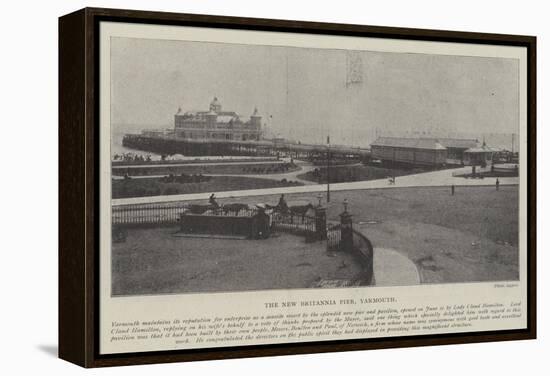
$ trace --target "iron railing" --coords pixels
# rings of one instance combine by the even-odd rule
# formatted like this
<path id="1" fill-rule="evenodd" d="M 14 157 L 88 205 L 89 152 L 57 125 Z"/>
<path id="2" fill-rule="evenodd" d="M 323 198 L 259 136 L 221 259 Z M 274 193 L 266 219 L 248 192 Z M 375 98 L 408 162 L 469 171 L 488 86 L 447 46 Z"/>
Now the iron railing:
<path id="1" fill-rule="evenodd" d="M 174 203 L 170 204 L 133 204 L 121 206 L 112 206 L 112 225 L 118 225 L 143 224 L 158 224 L 177 223 L 180 215 L 185 209 L 184 204 L 180 203 Z"/>
<path id="2" fill-rule="evenodd" d="M 271 226 L 273 231 L 278 231 L 299 234 L 315 233 L 316 229 L 315 218 L 314 216 L 303 215 L 299 214 L 287 213 L 274 212 L 272 215 L 272 219 Z"/>
<path id="3" fill-rule="evenodd" d="M 257 214 L 257 209 L 244 206 L 232 205 L 223 205 L 217 208 L 209 205 L 195 205 L 181 202 L 175 203 L 139 204 L 133 204 L 117 206 L 112 206 L 112 225 L 119 225 L 175 224 L 178 223 L 181 214 L 185 211 L 195 214 L 199 214 L 207 216 L 212 215 L 222 216 L 249 217 Z"/>
<path id="4" fill-rule="evenodd" d="M 340 249 L 341 239 L 341 225 L 339 224 L 328 224 L 327 227 L 327 251 L 337 251 Z"/>

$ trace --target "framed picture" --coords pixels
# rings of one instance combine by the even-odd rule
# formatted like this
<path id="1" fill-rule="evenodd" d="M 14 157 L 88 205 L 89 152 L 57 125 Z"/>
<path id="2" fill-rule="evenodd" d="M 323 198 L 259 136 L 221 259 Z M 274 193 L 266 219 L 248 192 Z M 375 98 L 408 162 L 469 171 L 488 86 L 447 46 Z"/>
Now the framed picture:
<path id="1" fill-rule="evenodd" d="M 87 8 L 60 18 L 59 23 L 59 211 L 59 355 L 63 359 L 88 367 L 525 339 L 536 338 L 535 213 L 536 37 L 509 35 Z"/>

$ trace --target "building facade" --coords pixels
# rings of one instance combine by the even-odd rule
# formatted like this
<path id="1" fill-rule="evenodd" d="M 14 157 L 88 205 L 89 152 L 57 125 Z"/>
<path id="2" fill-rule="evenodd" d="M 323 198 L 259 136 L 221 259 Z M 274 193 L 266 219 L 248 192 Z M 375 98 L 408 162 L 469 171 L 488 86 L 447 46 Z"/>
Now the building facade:
<path id="1" fill-rule="evenodd" d="M 176 136 L 181 138 L 196 139 L 248 141 L 257 141 L 261 139 L 261 118 L 256 107 L 247 121 L 243 121 L 239 115 L 233 111 L 223 111 L 222 106 L 218 99 L 215 97 L 210 104 L 209 111 L 183 112 L 180 107 L 175 115 L 174 125 L 174 129 Z"/>
<path id="2" fill-rule="evenodd" d="M 446 164 L 447 153 L 447 149 L 434 139 L 401 138 L 399 137 L 381 137 L 371 144 L 371 158 L 385 163 L 398 164 L 403 164 L 417 166 L 440 166 Z"/>
<path id="3" fill-rule="evenodd" d="M 479 143 L 477 139 L 469 139 L 447 138 L 437 138 L 438 142 L 447 149 L 447 164 L 461 165 L 466 163 L 465 156 L 465 152 L 470 149 L 480 147 Z"/>
<path id="4" fill-rule="evenodd" d="M 380 137 L 371 146 L 372 159 L 380 160 L 386 163 L 397 163 L 415 166 L 469 165 L 485 165 L 491 163 L 493 153 L 492 149 L 487 147 L 484 142 L 481 147 L 476 139 L 424 138 Z"/>

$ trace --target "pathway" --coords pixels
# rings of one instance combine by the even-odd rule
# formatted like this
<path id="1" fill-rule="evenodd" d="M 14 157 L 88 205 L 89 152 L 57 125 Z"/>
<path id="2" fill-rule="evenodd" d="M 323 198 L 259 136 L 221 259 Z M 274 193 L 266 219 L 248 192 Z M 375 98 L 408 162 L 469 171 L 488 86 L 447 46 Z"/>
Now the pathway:
<path id="1" fill-rule="evenodd" d="M 373 265 L 375 285 L 378 286 L 408 286 L 421 284 L 421 282 L 418 270 L 415 264 L 408 258 L 395 250 L 387 248 L 374 248 L 374 256 Z"/>
<path id="2" fill-rule="evenodd" d="M 496 178 L 473 179 L 468 179 L 460 177 L 453 177 L 452 173 L 468 173 L 472 169 L 468 167 L 461 167 L 461 168 L 442 170 L 397 177 L 394 184 L 389 184 L 388 179 L 330 184 L 331 191 L 337 191 L 363 189 L 380 189 L 414 187 L 427 187 L 450 186 L 453 184 L 456 186 L 494 186 L 496 182 Z M 288 187 L 256 189 L 235 191 L 216 192 L 216 198 L 224 198 L 299 193 L 322 192 L 326 192 L 326 184 L 309 185 Z M 208 198 L 212 192 L 199 193 L 164 196 L 142 197 L 112 200 L 112 204 L 116 205 L 181 201 L 198 200 L 204 200 Z M 501 185 L 518 185 L 519 181 L 519 177 L 502 177 L 498 178 Z M 298 173 L 304 173 L 304 168 Z M 291 180 L 296 180 L 296 178 L 291 178 Z"/>

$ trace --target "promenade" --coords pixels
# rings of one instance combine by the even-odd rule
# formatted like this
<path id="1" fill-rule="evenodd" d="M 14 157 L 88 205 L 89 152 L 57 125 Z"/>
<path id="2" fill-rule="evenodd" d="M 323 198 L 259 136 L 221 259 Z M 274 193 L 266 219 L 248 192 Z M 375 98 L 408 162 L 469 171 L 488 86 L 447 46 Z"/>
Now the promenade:
<path id="1" fill-rule="evenodd" d="M 463 167 L 459 168 L 427 172 L 423 173 L 397 177 L 394 184 L 390 184 L 388 179 L 330 184 L 331 191 L 398 188 L 419 187 L 464 186 L 495 186 L 497 178 L 471 179 L 453 176 L 453 174 L 467 173 L 472 171 L 470 167 Z M 134 198 L 116 199 L 112 200 L 112 206 L 131 204 L 175 202 L 180 201 L 207 200 L 211 193 L 215 193 L 217 198 L 224 198 L 243 197 L 297 193 L 326 192 L 327 187 L 326 184 L 313 184 L 313 185 L 245 190 L 214 192 L 210 192 L 164 196 L 138 197 Z M 519 181 L 519 177 L 500 177 L 499 180 L 501 186 L 508 185 L 518 185 Z M 276 174 L 280 179 L 291 174 Z M 299 173 L 304 173 L 306 170 L 303 166 Z"/>
<path id="2" fill-rule="evenodd" d="M 416 266 L 408 257 L 395 250 L 388 248 L 379 248 L 375 247 L 374 251 L 373 270 L 374 274 L 375 286 L 406 286 L 417 285 L 421 283 L 420 275 Z"/>

